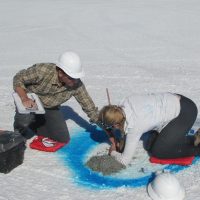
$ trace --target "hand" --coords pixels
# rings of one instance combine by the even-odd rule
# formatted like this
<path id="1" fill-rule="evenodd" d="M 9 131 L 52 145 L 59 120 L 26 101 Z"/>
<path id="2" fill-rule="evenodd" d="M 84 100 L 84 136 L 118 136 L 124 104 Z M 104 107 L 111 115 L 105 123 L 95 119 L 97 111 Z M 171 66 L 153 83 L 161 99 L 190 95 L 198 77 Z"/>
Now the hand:
<path id="1" fill-rule="evenodd" d="M 22 103 L 24 106 L 24 107 L 28 109 L 28 108 L 31 109 L 36 109 L 37 108 L 37 104 L 35 103 L 36 102 L 29 98 L 24 98 L 23 100 L 22 98 Z"/>
<path id="2" fill-rule="evenodd" d="M 116 145 L 115 144 L 111 144 L 110 148 L 109 149 L 109 153 L 108 153 L 110 156 L 112 151 L 116 151 Z"/>

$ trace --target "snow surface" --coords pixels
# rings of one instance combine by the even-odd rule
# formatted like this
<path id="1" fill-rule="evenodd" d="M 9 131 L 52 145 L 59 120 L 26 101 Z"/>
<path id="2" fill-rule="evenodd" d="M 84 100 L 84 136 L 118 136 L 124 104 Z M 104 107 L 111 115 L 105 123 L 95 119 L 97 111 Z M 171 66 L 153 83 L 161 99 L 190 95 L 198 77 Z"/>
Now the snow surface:
<path id="1" fill-rule="evenodd" d="M 73 50 L 80 54 L 86 74 L 84 81 L 88 90 L 99 108 L 107 103 L 105 88 L 109 88 L 112 103 L 118 103 L 122 97 L 127 95 L 131 92 L 141 93 L 146 92 L 161 92 L 166 91 L 179 93 L 192 98 L 200 110 L 199 98 L 200 94 L 200 59 L 199 55 L 200 47 L 200 28 L 199 24 L 200 18 L 200 2 L 196 0 L 112 0 L 42 0 L 38 1 L 28 0 L 0 0 L 0 108 L 1 112 L 0 119 L 0 129 L 13 130 L 14 106 L 12 96 L 12 78 L 17 71 L 39 62 L 55 62 L 60 54 L 67 50 Z M 17 200 L 21 199 L 32 200 L 47 200 L 51 199 L 60 200 L 70 199 L 75 200 L 95 199 L 100 200 L 110 199 L 123 200 L 130 199 L 143 200 L 150 199 L 147 194 L 146 187 L 129 188 L 123 187 L 97 190 L 75 184 L 70 167 L 64 164 L 58 153 L 53 154 L 34 151 L 27 147 L 24 163 L 7 175 L 0 174 L 1 186 L 0 200 Z M 199 200 L 200 175 L 199 162 L 186 169 L 175 174 L 186 189 L 186 199 Z M 73 141 L 73 135 L 78 133 L 80 124 L 83 128 L 87 118 L 76 101 L 72 99 L 63 105 L 63 110 L 76 112 L 83 121 L 74 123 L 73 116 L 65 116 Z M 200 117 L 198 114 L 198 122 Z"/>

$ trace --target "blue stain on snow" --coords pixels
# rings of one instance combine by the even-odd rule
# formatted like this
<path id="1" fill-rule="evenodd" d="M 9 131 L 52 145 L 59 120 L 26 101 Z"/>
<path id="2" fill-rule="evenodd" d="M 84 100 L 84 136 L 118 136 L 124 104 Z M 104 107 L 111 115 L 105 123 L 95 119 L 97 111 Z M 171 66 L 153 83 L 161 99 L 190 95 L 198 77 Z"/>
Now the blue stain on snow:
<path id="1" fill-rule="evenodd" d="M 83 186 L 93 189 L 108 189 L 122 187 L 134 187 L 132 188 L 138 187 L 145 186 L 154 178 L 155 174 L 152 172 L 150 175 L 142 174 L 141 177 L 133 178 L 125 178 L 127 179 L 121 178 L 108 176 L 104 176 L 100 173 L 95 172 L 87 168 L 84 164 L 85 159 L 88 154 L 89 150 L 99 143 L 104 142 L 108 139 L 107 138 L 100 129 L 93 134 L 89 132 L 77 130 L 73 135 L 69 144 L 65 147 L 58 151 L 58 156 L 63 160 L 66 167 L 71 169 L 73 181 L 77 184 Z M 165 169 L 170 171 L 176 173 L 189 167 L 190 166 L 168 165 L 163 166 L 163 170 Z M 195 164 L 200 158 L 195 158 L 192 164 Z"/>

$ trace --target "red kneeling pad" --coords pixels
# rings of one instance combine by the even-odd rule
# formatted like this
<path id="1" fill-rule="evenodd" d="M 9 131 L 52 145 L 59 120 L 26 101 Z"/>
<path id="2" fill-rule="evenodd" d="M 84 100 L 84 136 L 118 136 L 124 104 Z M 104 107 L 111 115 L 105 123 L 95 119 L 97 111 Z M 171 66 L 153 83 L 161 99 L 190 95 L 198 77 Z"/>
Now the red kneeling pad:
<path id="1" fill-rule="evenodd" d="M 194 156 L 190 156 L 190 157 L 177 158 L 169 159 L 161 159 L 154 157 L 150 157 L 150 159 L 149 159 L 151 163 L 164 164 L 169 164 L 184 165 L 188 165 L 192 164 L 192 162 L 194 158 Z"/>
<path id="2" fill-rule="evenodd" d="M 58 150 L 67 144 L 68 143 L 61 143 L 50 139 L 42 136 L 39 136 L 35 138 L 30 144 L 30 148 L 35 149 L 40 151 L 53 152 L 57 151 Z"/>

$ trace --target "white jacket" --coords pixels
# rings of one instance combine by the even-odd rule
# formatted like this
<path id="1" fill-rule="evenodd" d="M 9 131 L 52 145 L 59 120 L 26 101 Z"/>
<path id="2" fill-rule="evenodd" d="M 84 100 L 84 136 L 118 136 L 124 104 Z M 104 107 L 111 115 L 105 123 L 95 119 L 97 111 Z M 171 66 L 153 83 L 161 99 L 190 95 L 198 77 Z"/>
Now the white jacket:
<path id="1" fill-rule="evenodd" d="M 132 95 L 124 99 L 120 106 L 122 106 L 126 116 L 125 131 L 127 135 L 126 138 L 126 143 L 125 148 L 123 153 L 119 153 L 115 151 L 112 151 L 111 155 L 115 157 L 118 161 L 125 165 L 128 165 L 133 157 L 138 143 L 142 134 L 151 130 L 157 130 L 159 133 L 170 121 L 178 116 L 180 112 L 180 96 L 170 93 L 157 93 L 159 94 Z"/>

